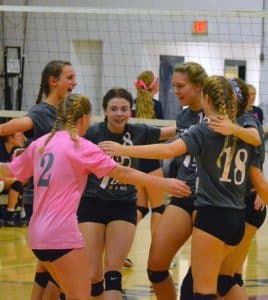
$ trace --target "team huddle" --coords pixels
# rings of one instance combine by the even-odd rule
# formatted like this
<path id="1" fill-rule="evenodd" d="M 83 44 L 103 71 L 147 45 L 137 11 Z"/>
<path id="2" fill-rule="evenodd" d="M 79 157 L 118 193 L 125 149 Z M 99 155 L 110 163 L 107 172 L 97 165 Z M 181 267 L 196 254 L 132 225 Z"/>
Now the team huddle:
<path id="1" fill-rule="evenodd" d="M 31 300 L 52 299 L 107 299 L 122 299 L 122 277 L 121 270 L 127 258 L 134 239 L 137 224 L 151 208 L 151 225 L 152 237 L 148 260 L 147 273 L 157 299 L 177 300 L 178 292 L 168 271 L 176 254 L 191 236 L 191 256 L 189 269 L 180 287 L 179 296 L 181 300 L 248 299 L 243 283 L 242 269 L 251 241 L 257 230 L 264 222 L 268 197 L 268 184 L 262 172 L 264 160 L 264 148 L 262 127 L 249 100 L 251 87 L 239 78 L 227 79 L 222 76 L 209 76 L 199 63 L 187 62 L 176 66 L 172 78 L 173 91 L 183 109 L 178 112 L 175 127 L 156 127 L 146 124 L 128 123 L 130 116 L 153 118 L 162 118 L 161 106 L 153 98 L 159 89 L 157 76 L 151 71 L 142 72 L 135 83 L 137 90 L 137 100 L 133 100 L 132 95 L 125 88 L 112 88 L 104 95 L 102 104 L 105 120 L 91 125 L 91 105 L 88 97 L 71 93 L 76 85 L 75 71 L 70 63 L 65 61 L 51 61 L 43 69 L 40 88 L 36 103 L 25 117 L 17 118 L 0 125 L 0 136 L 10 136 L 23 132 L 27 139 L 27 148 L 8 163 L 0 163 L 0 181 L 10 179 L 23 185 L 23 202 L 30 220 L 28 230 L 28 244 L 38 260 Z M 163 196 L 165 192 L 170 195 L 169 202 L 165 205 Z"/>

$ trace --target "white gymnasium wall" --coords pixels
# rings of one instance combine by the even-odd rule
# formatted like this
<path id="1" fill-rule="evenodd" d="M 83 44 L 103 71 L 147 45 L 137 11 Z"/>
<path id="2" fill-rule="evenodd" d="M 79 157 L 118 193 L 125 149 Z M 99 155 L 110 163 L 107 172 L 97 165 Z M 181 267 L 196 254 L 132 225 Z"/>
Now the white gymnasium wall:
<path id="1" fill-rule="evenodd" d="M 268 106 L 268 67 L 267 63 L 268 53 L 265 54 L 265 61 L 260 63 L 259 58 L 261 43 L 261 18 L 251 19 L 248 28 L 246 22 L 240 27 L 238 19 L 230 24 L 226 23 L 227 19 L 218 20 L 212 17 L 205 17 L 209 23 L 209 35 L 197 37 L 192 35 L 191 28 L 193 17 L 180 18 L 169 23 L 165 18 L 153 17 L 147 20 L 122 16 L 111 16 L 107 19 L 101 16 L 91 16 L 89 20 L 87 15 L 81 15 L 79 22 L 55 17 L 47 22 L 40 14 L 35 17 L 28 17 L 27 30 L 27 37 L 25 51 L 26 59 L 24 85 L 23 110 L 27 110 L 34 102 L 40 83 L 40 72 L 43 66 L 51 59 L 59 58 L 70 60 L 75 67 L 78 77 L 78 83 L 77 91 L 87 93 L 94 102 L 95 113 L 99 113 L 101 109 L 101 98 L 106 90 L 114 86 L 120 86 L 128 88 L 134 94 L 133 83 L 137 74 L 146 68 L 150 68 L 157 72 L 159 65 L 159 54 L 185 56 L 185 60 L 197 61 L 204 65 L 209 74 L 223 74 L 224 68 L 224 59 L 238 59 L 247 60 L 247 81 L 256 85 L 260 96 L 258 100 Z M 204 10 L 208 9 L 217 10 L 233 9 L 248 10 L 262 10 L 262 0 L 221 1 L 197 0 L 180 1 L 174 0 L 158 1 L 154 0 L 140 1 L 112 1 L 104 0 L 86 1 L 79 0 L 75 2 L 68 0 L 55 1 L 29 0 L 27 5 L 74 6 L 141 8 L 188 10 Z M 21 45 L 23 34 L 23 14 L 12 17 L 5 18 L 5 45 Z M 24 0 L 3 0 L 2 4 L 13 5 L 22 5 Z M 267 52 L 267 46 L 265 40 L 265 51 Z"/>

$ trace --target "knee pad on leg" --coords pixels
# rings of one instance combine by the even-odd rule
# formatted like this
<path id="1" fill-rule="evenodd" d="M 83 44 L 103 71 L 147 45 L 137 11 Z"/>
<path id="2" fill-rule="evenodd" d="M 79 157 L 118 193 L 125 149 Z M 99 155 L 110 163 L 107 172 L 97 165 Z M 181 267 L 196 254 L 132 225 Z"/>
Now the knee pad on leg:
<path id="1" fill-rule="evenodd" d="M 197 293 L 194 293 L 193 300 L 216 300 L 216 295 L 210 294 L 205 295 Z"/>
<path id="2" fill-rule="evenodd" d="M 236 284 L 240 285 L 238 286 L 243 286 L 244 284 L 244 282 L 242 278 L 242 274 L 238 273 L 235 273 L 233 278 L 234 278 L 235 285 Z"/>
<path id="3" fill-rule="evenodd" d="M 169 274 L 169 273 L 168 269 L 167 271 L 154 271 L 147 269 L 148 279 L 149 277 L 150 282 L 155 283 L 159 283 L 163 281 L 167 278 L 168 278 Z"/>
<path id="4" fill-rule="evenodd" d="M 219 275 L 218 278 L 217 290 L 220 296 L 223 297 L 230 291 L 232 287 L 236 284 L 234 280 L 234 277 L 229 275 Z"/>
<path id="5" fill-rule="evenodd" d="M 104 274 L 105 282 L 105 291 L 112 290 L 122 291 L 121 280 L 122 282 L 122 274 L 118 271 L 109 271 Z"/>
<path id="6" fill-rule="evenodd" d="M 140 206 L 136 206 L 136 208 L 141 214 L 143 219 L 146 215 L 147 213 L 148 215 L 149 209 L 150 208 L 146 207 Z"/>
<path id="7" fill-rule="evenodd" d="M 91 289 L 91 296 L 96 297 L 101 295 L 104 291 L 104 282 L 102 279 L 102 281 L 92 284 Z"/>
<path id="8" fill-rule="evenodd" d="M 11 188 L 12 189 L 16 191 L 21 194 L 23 191 L 23 186 L 21 182 L 17 181 L 16 181 L 12 183 Z"/>
<path id="9" fill-rule="evenodd" d="M 61 292 L 60 295 L 60 300 L 66 300 L 65 294 Z"/>
<path id="10" fill-rule="evenodd" d="M 180 290 L 180 300 L 184 300 L 193 299 L 193 280 L 191 268 L 189 268 L 188 271 L 183 279 Z"/>
<path id="11" fill-rule="evenodd" d="M 60 288 L 59 285 L 51 275 L 49 273 L 48 277 L 49 275 L 48 281 L 49 281 L 59 288 Z"/>
<path id="12" fill-rule="evenodd" d="M 47 285 L 49 280 L 50 276 L 48 272 L 37 272 L 35 273 L 35 277 L 34 279 L 35 283 L 42 287 L 42 288 L 46 288 Z"/>
<path id="13" fill-rule="evenodd" d="M 165 205 L 163 203 L 163 205 L 153 208 L 152 209 L 152 213 L 156 213 L 163 214 L 163 213 L 165 209 Z"/>

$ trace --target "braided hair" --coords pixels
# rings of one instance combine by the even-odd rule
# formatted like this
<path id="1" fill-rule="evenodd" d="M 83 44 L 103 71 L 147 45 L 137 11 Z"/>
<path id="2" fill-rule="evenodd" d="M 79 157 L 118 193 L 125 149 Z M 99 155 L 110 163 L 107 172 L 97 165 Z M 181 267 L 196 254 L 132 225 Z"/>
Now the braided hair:
<path id="1" fill-rule="evenodd" d="M 88 115 L 92 112 L 92 107 L 88 97 L 78 94 L 70 94 L 61 102 L 57 111 L 57 117 L 54 126 L 52 130 L 45 141 L 44 145 L 40 150 L 41 154 L 43 152 L 46 146 L 53 137 L 56 132 L 60 130 L 65 130 L 69 132 L 71 138 L 75 143 L 77 140 L 77 136 L 75 128 L 76 122 L 84 115 Z"/>
<path id="2" fill-rule="evenodd" d="M 203 90 L 203 94 L 209 96 L 213 104 L 216 111 L 223 117 L 228 117 L 234 124 L 236 121 L 237 106 L 234 100 L 234 96 L 231 84 L 225 77 L 221 76 L 211 76 L 206 79 L 204 83 Z M 222 163 L 221 160 L 225 150 L 231 143 L 231 152 L 229 164 L 230 164 L 232 159 L 235 152 L 236 144 L 238 139 L 235 137 L 226 136 L 225 139 L 223 148 L 217 160 L 217 165 L 220 169 Z"/>
<path id="3" fill-rule="evenodd" d="M 36 104 L 39 104 L 42 100 L 44 94 L 47 97 L 50 91 L 49 82 L 49 78 L 52 76 L 58 79 L 60 76 L 62 72 L 64 66 L 71 66 L 71 63 L 67 61 L 57 60 L 52 60 L 45 66 L 42 72 L 40 86 L 38 94 L 36 101 Z"/>

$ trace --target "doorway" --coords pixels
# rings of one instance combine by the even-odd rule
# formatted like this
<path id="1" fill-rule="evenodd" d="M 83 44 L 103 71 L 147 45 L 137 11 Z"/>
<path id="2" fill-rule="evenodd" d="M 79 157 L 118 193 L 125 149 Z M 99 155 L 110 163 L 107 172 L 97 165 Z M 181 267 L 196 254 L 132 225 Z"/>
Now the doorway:
<path id="1" fill-rule="evenodd" d="M 159 95 L 159 101 L 161 102 L 163 109 L 164 119 L 172 120 L 176 119 L 177 114 L 181 108 L 178 103 L 178 99 L 173 93 L 172 81 L 172 77 L 175 65 L 184 62 L 184 58 L 185 57 L 181 56 L 160 55 L 160 71 L 159 82 L 160 86 Z"/>

